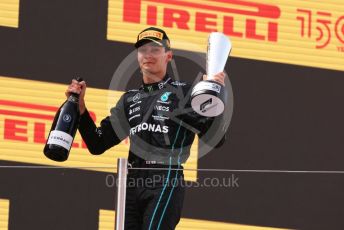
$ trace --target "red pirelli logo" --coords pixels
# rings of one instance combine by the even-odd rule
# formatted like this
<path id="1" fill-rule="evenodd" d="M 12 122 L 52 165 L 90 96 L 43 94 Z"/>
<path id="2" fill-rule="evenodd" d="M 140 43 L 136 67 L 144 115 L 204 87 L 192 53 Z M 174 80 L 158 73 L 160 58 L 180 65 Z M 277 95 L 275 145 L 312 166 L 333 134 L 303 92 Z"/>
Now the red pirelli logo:
<path id="1" fill-rule="evenodd" d="M 274 5 L 268 5 L 250 1 L 238 0 L 218 0 L 208 1 L 210 4 L 203 4 L 194 2 L 179 0 L 123 0 L 123 22 L 140 24 L 144 24 L 155 27 L 158 23 L 158 17 L 161 17 L 163 27 L 210 33 L 208 32 L 219 31 L 229 36 L 250 39 L 277 42 L 278 38 L 278 24 L 277 19 L 279 19 L 281 12 L 280 8 Z M 236 22 L 240 16 L 245 16 L 245 28 L 236 26 Z M 266 25 L 265 31 L 259 33 L 257 28 L 258 22 L 264 22 Z M 142 3 L 145 3 L 145 8 Z"/>

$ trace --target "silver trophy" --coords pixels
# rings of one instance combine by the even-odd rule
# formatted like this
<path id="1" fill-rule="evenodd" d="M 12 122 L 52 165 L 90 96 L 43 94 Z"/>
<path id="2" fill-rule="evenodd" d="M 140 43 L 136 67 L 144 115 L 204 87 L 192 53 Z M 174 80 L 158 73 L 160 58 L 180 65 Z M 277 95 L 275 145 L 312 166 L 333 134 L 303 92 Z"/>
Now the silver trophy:
<path id="1" fill-rule="evenodd" d="M 214 117 L 219 115 L 223 113 L 225 105 L 226 93 L 225 87 L 216 82 L 211 80 L 214 75 L 220 72 L 223 72 L 226 63 L 232 47 L 232 45 L 228 37 L 222 33 L 218 32 L 213 32 L 209 35 L 208 42 L 207 58 L 206 65 L 206 69 L 208 80 L 202 81 L 195 85 L 192 91 L 191 96 L 191 105 L 194 111 L 203 116 L 210 117 Z"/>

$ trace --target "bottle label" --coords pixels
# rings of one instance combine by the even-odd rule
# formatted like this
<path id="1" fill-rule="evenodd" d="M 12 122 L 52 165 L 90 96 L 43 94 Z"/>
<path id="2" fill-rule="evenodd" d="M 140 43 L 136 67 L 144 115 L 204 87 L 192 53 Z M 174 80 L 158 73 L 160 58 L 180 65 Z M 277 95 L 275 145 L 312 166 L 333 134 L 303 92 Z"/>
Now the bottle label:
<path id="1" fill-rule="evenodd" d="M 57 130 L 53 130 L 55 131 L 51 131 L 49 137 L 47 144 L 53 144 L 58 145 L 68 150 L 69 151 L 71 147 L 73 141 L 73 137 L 67 133 Z"/>

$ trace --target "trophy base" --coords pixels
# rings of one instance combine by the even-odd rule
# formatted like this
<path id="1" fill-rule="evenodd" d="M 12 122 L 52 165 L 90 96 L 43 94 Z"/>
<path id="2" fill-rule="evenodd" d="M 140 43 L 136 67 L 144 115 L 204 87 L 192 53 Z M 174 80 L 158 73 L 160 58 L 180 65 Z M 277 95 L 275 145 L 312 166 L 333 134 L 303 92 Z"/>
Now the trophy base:
<path id="1" fill-rule="evenodd" d="M 208 117 L 214 117 L 218 116 L 223 113 L 225 105 L 225 100 L 226 96 L 224 87 L 220 84 L 213 81 L 201 81 L 195 86 L 192 92 L 191 97 L 191 105 L 194 111 L 203 116 Z"/>

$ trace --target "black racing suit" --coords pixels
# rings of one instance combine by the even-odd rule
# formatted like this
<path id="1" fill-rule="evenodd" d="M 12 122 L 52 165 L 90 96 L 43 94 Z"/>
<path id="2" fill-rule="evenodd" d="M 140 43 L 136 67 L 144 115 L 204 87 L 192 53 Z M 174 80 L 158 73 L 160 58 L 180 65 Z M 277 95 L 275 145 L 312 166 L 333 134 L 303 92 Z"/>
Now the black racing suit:
<path id="1" fill-rule="evenodd" d="M 130 147 L 128 159 L 129 166 L 126 201 L 125 229 L 174 229 L 180 219 L 184 196 L 183 175 L 181 164 L 186 161 L 190 153 L 190 148 L 196 133 L 201 137 L 208 130 L 214 119 L 203 117 L 197 114 L 192 110 L 190 102 L 191 85 L 178 81 L 173 81 L 167 74 L 162 81 L 154 84 L 144 84 L 137 90 L 130 90 L 122 95 L 116 106 L 111 109 L 111 115 L 101 121 L 100 127 L 96 127 L 87 110 L 81 117 L 79 130 L 91 154 L 99 154 L 119 143 L 128 136 L 130 137 Z M 151 170 L 142 170 L 134 168 L 151 168 Z M 163 170 L 153 168 L 165 168 Z"/>

